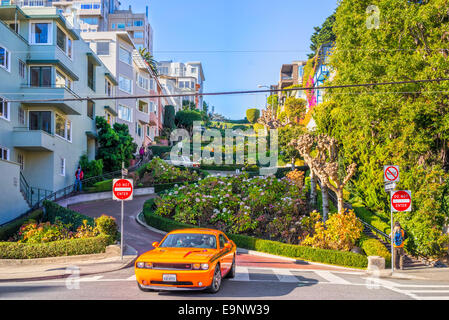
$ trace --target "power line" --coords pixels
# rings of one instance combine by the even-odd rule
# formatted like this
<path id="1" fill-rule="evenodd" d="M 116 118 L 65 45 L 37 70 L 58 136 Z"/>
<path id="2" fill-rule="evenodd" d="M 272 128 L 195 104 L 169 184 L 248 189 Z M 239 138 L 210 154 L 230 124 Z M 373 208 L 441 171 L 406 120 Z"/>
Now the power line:
<path id="1" fill-rule="evenodd" d="M 35 100 L 37 99 L 17 100 L 6 100 L 9 102 L 22 103 L 67 101 L 67 102 L 71 101 L 104 100 L 116 100 L 154 98 L 183 97 L 196 97 L 224 95 L 247 94 L 267 93 L 284 92 L 296 91 L 313 90 L 336 89 L 343 88 L 366 87 L 389 85 L 409 84 L 416 83 L 429 83 L 434 82 L 449 81 L 449 78 L 439 78 L 435 79 L 409 80 L 373 83 L 353 84 L 329 86 L 311 87 L 301 87 L 285 89 L 274 89 L 252 90 L 217 92 L 205 93 L 168 94 L 156 95 L 134 95 L 114 97 L 104 96 L 97 97 L 93 96 L 93 97 L 65 98 L 43 99 Z"/>

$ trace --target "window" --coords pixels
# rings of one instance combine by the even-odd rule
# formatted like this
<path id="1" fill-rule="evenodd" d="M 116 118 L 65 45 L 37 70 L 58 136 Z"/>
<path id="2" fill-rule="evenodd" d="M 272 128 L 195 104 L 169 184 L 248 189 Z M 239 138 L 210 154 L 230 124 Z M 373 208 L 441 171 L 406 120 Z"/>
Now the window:
<path id="1" fill-rule="evenodd" d="M 51 23 L 31 23 L 31 35 L 30 39 L 32 44 L 51 44 L 52 40 Z"/>
<path id="2" fill-rule="evenodd" d="M 132 64 L 132 56 L 131 52 L 130 52 L 125 49 L 121 47 L 120 46 L 119 53 L 119 57 L 120 61 L 121 61 L 130 65 Z"/>
<path id="3" fill-rule="evenodd" d="M 57 46 L 62 50 L 65 52 L 66 50 L 66 35 L 58 26 L 57 29 Z"/>
<path id="4" fill-rule="evenodd" d="M 90 100 L 87 103 L 87 116 L 92 119 L 94 119 L 94 102 Z"/>
<path id="5" fill-rule="evenodd" d="M 100 9 L 100 4 L 93 4 L 93 9 Z"/>
<path id="6" fill-rule="evenodd" d="M 142 135 L 142 126 L 140 124 L 136 123 L 137 127 L 136 128 L 136 132 L 140 138 Z"/>
<path id="7" fill-rule="evenodd" d="M 81 4 L 81 9 L 92 9 L 92 4 Z"/>
<path id="8" fill-rule="evenodd" d="M 184 88 L 184 83 L 185 82 L 181 81 L 179 83 L 179 88 Z"/>
<path id="9" fill-rule="evenodd" d="M 150 126 L 146 126 L 146 135 L 149 136 L 150 136 Z"/>
<path id="10" fill-rule="evenodd" d="M 111 29 L 115 29 L 115 24 L 113 22 L 111 25 Z"/>
<path id="11" fill-rule="evenodd" d="M 163 74 L 167 75 L 169 73 L 168 71 L 168 67 L 160 67 L 158 68 L 159 74 Z"/>
<path id="12" fill-rule="evenodd" d="M 24 125 L 25 125 L 25 112 L 23 108 L 21 107 L 19 107 L 18 110 L 18 114 L 19 124 Z"/>
<path id="13" fill-rule="evenodd" d="M 125 106 L 121 105 L 119 105 L 118 108 L 118 117 L 123 120 L 130 122 L 132 122 L 131 111 L 131 109 Z"/>
<path id="14" fill-rule="evenodd" d="M 134 22 L 134 26 L 140 27 L 138 26 L 143 26 L 143 21 L 141 20 L 135 20 Z"/>
<path id="15" fill-rule="evenodd" d="M 18 33 L 19 29 L 19 24 L 17 23 L 10 22 L 12 23 L 8 23 L 8 25 L 10 28 L 12 30 L 17 33 Z"/>
<path id="16" fill-rule="evenodd" d="M 195 70 L 197 69 L 192 67 L 191 69 L 191 73 L 196 73 L 197 71 Z"/>
<path id="17" fill-rule="evenodd" d="M 10 53 L 5 47 L 1 46 L 0 47 L 0 67 L 4 68 L 5 70 L 10 71 Z"/>
<path id="18" fill-rule="evenodd" d="M 85 23 L 91 25 L 98 25 L 98 18 L 81 18 L 80 20 Z"/>
<path id="19" fill-rule="evenodd" d="M 109 49 L 109 42 L 97 42 L 97 54 L 100 55 L 108 55 L 110 54 Z"/>
<path id="20" fill-rule="evenodd" d="M 72 39 L 68 38 L 67 39 L 67 50 L 66 52 L 69 58 L 72 58 Z"/>
<path id="21" fill-rule="evenodd" d="M 118 29 L 125 29 L 125 24 L 123 23 L 118 23 L 117 26 Z"/>
<path id="22" fill-rule="evenodd" d="M 157 113 L 156 106 L 155 108 L 155 103 L 152 101 L 150 101 L 149 106 L 149 111 L 152 112 Z"/>
<path id="23" fill-rule="evenodd" d="M 225 237 L 221 234 L 220 233 L 219 238 L 220 248 L 224 248 L 225 243 L 229 242 L 227 241 L 226 241 Z"/>
<path id="24" fill-rule="evenodd" d="M 138 75 L 138 83 L 139 87 L 140 87 L 147 90 L 149 89 L 149 79 L 146 78 L 140 75 Z"/>
<path id="25" fill-rule="evenodd" d="M 19 60 L 19 74 L 22 79 L 25 79 L 26 77 L 26 67 L 25 63 L 21 60 Z"/>
<path id="26" fill-rule="evenodd" d="M 19 153 L 17 155 L 17 162 L 18 162 L 20 166 L 20 170 L 23 171 L 24 169 L 24 158 L 23 154 Z"/>
<path id="27" fill-rule="evenodd" d="M 0 146 L 0 159 L 9 161 L 9 149 Z"/>
<path id="28" fill-rule="evenodd" d="M 111 125 L 113 124 L 113 117 L 110 113 L 106 112 L 106 116 L 107 122 L 110 126 Z"/>
<path id="29" fill-rule="evenodd" d="M 111 82 L 106 79 L 105 80 L 105 92 L 107 96 L 111 97 L 113 94 L 113 86 Z"/>
<path id="30" fill-rule="evenodd" d="M 154 90 L 154 86 L 155 88 L 154 84 L 154 80 L 152 79 L 150 79 L 150 90 Z"/>
<path id="31" fill-rule="evenodd" d="M 66 77 L 61 73 L 57 70 L 56 71 L 56 79 L 55 83 L 56 87 L 66 87 Z"/>
<path id="32" fill-rule="evenodd" d="M 2 118 L 8 120 L 9 120 L 10 108 L 10 104 L 5 99 L 0 97 L 0 118 Z"/>
<path id="33" fill-rule="evenodd" d="M 144 38 L 144 36 L 143 32 L 134 32 L 134 38 L 136 39 L 140 39 Z"/>
<path id="34" fill-rule="evenodd" d="M 89 59 L 88 62 L 88 74 L 87 72 L 88 78 L 88 84 L 89 88 L 90 88 L 95 91 L 95 67 L 91 61 Z"/>
<path id="35" fill-rule="evenodd" d="M 195 83 L 194 82 L 190 82 L 190 86 L 193 90 L 195 87 Z"/>
<path id="36" fill-rule="evenodd" d="M 148 113 L 148 103 L 145 102 L 141 100 L 138 100 L 138 109 L 139 111 L 144 113 Z"/>
<path id="37" fill-rule="evenodd" d="M 61 176 L 65 176 L 65 158 L 62 158 L 61 156 L 60 160 L 60 164 L 59 173 Z"/>
<path id="38" fill-rule="evenodd" d="M 29 129 L 32 130 L 41 130 L 51 134 L 51 112 L 49 111 L 30 111 L 29 114 Z"/>
<path id="39" fill-rule="evenodd" d="M 119 76 L 119 88 L 124 91 L 128 93 L 132 94 L 132 80 L 129 79 L 125 77 L 121 76 Z"/>
<path id="40" fill-rule="evenodd" d="M 61 115 L 56 113 L 55 116 L 55 134 L 69 141 L 71 141 L 71 121 L 65 118 Z"/>
<path id="41" fill-rule="evenodd" d="M 30 85 L 36 87 L 47 87 L 51 86 L 52 81 L 51 80 L 51 67 L 47 66 L 34 66 L 30 67 Z"/>

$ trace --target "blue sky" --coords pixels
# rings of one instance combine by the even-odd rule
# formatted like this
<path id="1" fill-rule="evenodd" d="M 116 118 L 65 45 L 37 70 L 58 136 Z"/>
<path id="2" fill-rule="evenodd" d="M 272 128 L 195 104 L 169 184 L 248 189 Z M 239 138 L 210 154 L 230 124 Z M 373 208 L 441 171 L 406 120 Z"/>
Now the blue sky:
<path id="1" fill-rule="evenodd" d="M 259 85 L 268 85 L 277 83 L 281 65 L 292 61 L 305 59 L 310 51 L 310 37 L 314 31 L 312 27 L 321 25 L 327 16 L 333 13 L 337 5 L 335 0 L 317 0 L 313 1 L 299 0 L 225 0 L 154 0 L 150 1 L 134 0 L 123 0 L 120 7 L 126 10 L 130 4 L 134 12 L 145 12 L 145 6 L 149 5 L 149 19 L 154 31 L 154 55 L 156 60 L 201 61 L 203 66 L 206 80 L 203 92 L 246 90 L 257 90 Z M 243 119 L 247 108 L 255 107 L 261 109 L 265 107 L 265 94 L 241 95 L 204 97 L 208 103 L 215 106 L 215 111 L 231 119 Z"/>

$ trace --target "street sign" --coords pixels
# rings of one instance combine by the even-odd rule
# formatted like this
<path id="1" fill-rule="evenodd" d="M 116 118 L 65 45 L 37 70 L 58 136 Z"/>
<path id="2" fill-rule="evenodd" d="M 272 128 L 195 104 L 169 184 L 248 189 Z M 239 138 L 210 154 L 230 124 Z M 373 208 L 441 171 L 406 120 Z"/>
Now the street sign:
<path id="1" fill-rule="evenodd" d="M 391 195 L 391 207 L 392 211 L 397 212 L 407 212 L 411 211 L 411 191 L 407 190 L 405 191 L 393 191 Z"/>
<path id="2" fill-rule="evenodd" d="M 133 180 L 131 179 L 114 179 L 113 182 L 113 189 L 112 187 L 113 195 L 113 200 L 125 201 L 134 199 L 133 198 Z"/>
<path id="3" fill-rule="evenodd" d="M 388 182 L 384 184 L 384 187 L 386 192 L 393 191 L 394 191 L 394 190 L 396 187 L 396 183 L 394 182 Z"/>
<path id="4" fill-rule="evenodd" d="M 124 168 L 120 170 L 122 171 L 121 172 L 122 176 L 127 176 L 128 174 L 128 169 Z"/>
<path id="5" fill-rule="evenodd" d="M 384 166 L 384 182 L 395 182 L 399 181 L 399 166 L 391 165 L 387 165 L 389 166 Z"/>

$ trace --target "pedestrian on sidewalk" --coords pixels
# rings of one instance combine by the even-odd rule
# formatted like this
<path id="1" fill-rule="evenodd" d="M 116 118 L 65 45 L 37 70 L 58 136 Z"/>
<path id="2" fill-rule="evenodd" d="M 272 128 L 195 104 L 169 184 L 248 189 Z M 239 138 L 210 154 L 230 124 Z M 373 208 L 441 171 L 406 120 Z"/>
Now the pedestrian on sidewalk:
<path id="1" fill-rule="evenodd" d="M 75 173 L 75 184 L 74 191 L 77 191 L 77 188 L 81 193 L 82 189 L 82 181 L 84 177 L 84 174 L 80 166 L 78 166 L 78 168 Z"/>
<path id="2" fill-rule="evenodd" d="M 391 235 L 390 233 L 390 238 L 392 239 L 393 251 L 393 255 L 392 259 L 394 264 L 394 268 L 397 269 L 403 270 L 404 250 L 403 246 L 404 248 L 405 233 L 400 224 L 397 220 L 394 225 L 393 231 Z"/>
<path id="3" fill-rule="evenodd" d="M 139 151 L 140 159 L 143 161 L 145 153 L 145 148 L 143 144 L 141 145 L 143 146 L 141 146 Z"/>

